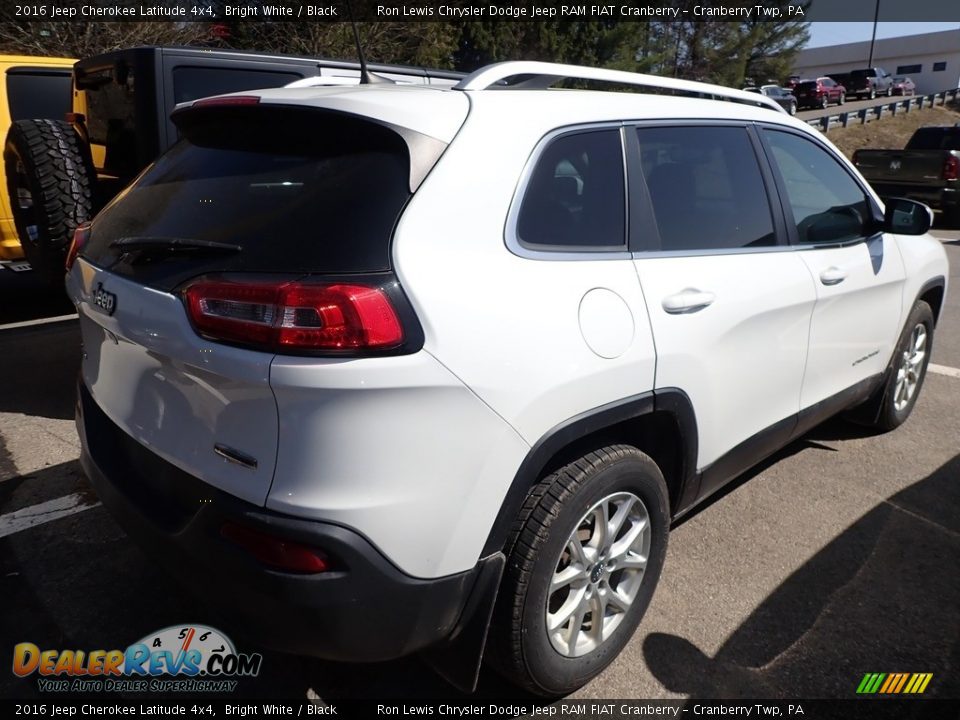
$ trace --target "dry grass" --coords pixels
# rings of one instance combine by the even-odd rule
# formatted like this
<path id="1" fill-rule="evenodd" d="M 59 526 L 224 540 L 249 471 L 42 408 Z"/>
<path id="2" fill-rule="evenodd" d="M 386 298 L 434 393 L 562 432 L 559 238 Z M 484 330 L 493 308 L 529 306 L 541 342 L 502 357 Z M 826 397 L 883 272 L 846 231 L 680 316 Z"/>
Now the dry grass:
<path id="1" fill-rule="evenodd" d="M 828 134 L 829 139 L 835 144 L 850 158 L 855 150 L 863 148 L 886 149 L 902 149 L 915 130 L 923 126 L 936 125 L 953 125 L 960 122 L 960 109 L 955 102 L 952 106 L 944 107 L 939 106 L 917 110 L 893 117 L 886 117 L 878 121 L 873 121 L 865 125 L 852 125 L 845 128 L 832 129 Z"/>

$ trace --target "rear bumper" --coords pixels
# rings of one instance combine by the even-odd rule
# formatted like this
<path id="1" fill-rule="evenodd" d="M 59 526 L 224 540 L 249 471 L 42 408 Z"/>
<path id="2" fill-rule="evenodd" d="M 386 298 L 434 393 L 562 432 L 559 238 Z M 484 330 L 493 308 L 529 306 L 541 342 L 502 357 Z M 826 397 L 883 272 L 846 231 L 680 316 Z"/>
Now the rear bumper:
<path id="1" fill-rule="evenodd" d="M 75 415 L 82 446 L 81 462 L 102 502 L 131 537 L 172 574 L 190 584 L 192 591 L 216 603 L 216 613 L 224 616 L 236 633 L 272 649 L 333 660 L 367 662 L 395 659 L 438 643 L 452 634 L 484 563 L 467 572 L 430 580 L 416 579 L 401 572 L 359 534 L 342 526 L 290 517 L 237 499 L 176 468 L 124 433 L 103 413 L 81 381 Z M 307 576 L 267 569 L 245 551 L 220 537 L 220 528 L 228 521 L 323 551 L 334 562 L 332 571 Z"/>

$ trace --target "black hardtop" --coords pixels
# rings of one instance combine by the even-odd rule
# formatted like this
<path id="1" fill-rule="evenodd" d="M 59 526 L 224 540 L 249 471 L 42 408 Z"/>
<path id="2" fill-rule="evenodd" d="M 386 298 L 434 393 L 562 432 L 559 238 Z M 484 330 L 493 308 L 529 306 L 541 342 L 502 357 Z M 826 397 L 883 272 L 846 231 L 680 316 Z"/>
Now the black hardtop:
<path id="1" fill-rule="evenodd" d="M 112 66 L 121 61 L 136 65 L 145 60 L 160 57 L 170 57 L 190 60 L 194 64 L 201 64 L 205 61 L 216 61 L 219 65 L 226 61 L 240 65 L 247 63 L 282 63 L 286 65 L 299 65 L 308 68 L 334 68 L 360 71 L 359 62 L 342 60 L 254 51 L 183 46 L 137 46 L 104 53 L 79 60 L 73 68 L 81 74 Z M 465 75 L 455 71 L 394 64 L 368 63 L 368 69 L 372 72 L 397 72 L 457 80 Z"/>

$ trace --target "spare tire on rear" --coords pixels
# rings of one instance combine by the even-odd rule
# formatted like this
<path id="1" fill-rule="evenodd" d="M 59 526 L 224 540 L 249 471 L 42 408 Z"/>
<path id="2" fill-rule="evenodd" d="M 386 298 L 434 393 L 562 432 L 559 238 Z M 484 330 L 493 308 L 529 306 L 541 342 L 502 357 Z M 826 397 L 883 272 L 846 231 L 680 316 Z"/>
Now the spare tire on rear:
<path id="1" fill-rule="evenodd" d="M 17 121 L 10 126 L 3 153 L 9 195 L 16 229 L 25 254 L 33 269 L 52 285 L 63 282 L 65 257 L 75 229 L 78 225 L 91 219 L 93 212 L 92 189 L 96 177 L 89 149 L 70 124 L 60 121 L 40 119 Z"/>

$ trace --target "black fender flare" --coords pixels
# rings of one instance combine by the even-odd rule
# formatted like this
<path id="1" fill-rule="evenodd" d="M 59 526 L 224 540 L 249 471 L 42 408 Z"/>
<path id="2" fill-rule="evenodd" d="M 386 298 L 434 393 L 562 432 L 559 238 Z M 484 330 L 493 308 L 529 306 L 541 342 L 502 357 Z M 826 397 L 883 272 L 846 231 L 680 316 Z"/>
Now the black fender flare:
<path id="1" fill-rule="evenodd" d="M 516 473 L 508 489 L 484 546 L 481 558 L 504 550 L 511 529 L 529 491 L 540 479 L 551 460 L 573 443 L 625 421 L 659 412 L 672 416 L 682 439 L 680 474 L 681 482 L 674 511 L 674 516 L 693 503 L 697 495 L 699 480 L 696 467 L 698 452 L 698 431 L 693 405 L 685 392 L 677 388 L 663 388 L 622 399 L 588 410 L 558 424 L 542 436 L 530 449 Z"/>

